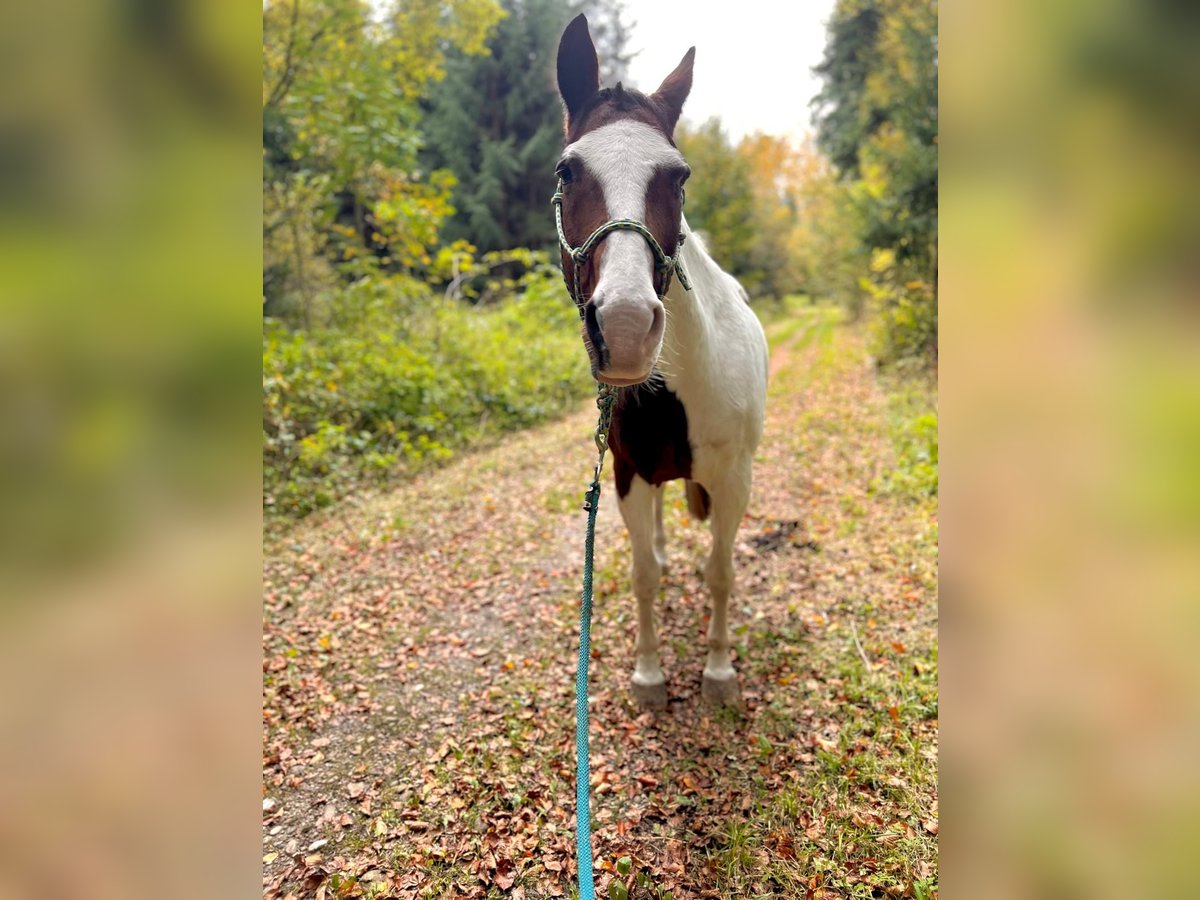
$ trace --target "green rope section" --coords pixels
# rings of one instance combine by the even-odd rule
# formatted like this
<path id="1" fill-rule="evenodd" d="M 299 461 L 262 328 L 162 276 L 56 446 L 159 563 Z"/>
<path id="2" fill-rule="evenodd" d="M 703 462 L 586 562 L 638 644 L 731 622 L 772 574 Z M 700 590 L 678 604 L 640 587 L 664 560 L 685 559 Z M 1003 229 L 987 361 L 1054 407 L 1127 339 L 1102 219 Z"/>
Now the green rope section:
<path id="1" fill-rule="evenodd" d="M 601 490 L 600 478 L 607 446 L 607 437 L 618 389 L 601 383 L 598 388 L 597 405 L 600 411 L 595 433 L 598 456 L 592 481 L 585 495 L 584 508 L 587 512 L 587 519 L 581 601 L 579 651 L 576 682 L 577 800 L 577 830 L 576 839 L 579 900 L 594 900 L 594 882 L 590 822 L 590 784 L 588 690 L 593 582 L 594 533 Z"/>

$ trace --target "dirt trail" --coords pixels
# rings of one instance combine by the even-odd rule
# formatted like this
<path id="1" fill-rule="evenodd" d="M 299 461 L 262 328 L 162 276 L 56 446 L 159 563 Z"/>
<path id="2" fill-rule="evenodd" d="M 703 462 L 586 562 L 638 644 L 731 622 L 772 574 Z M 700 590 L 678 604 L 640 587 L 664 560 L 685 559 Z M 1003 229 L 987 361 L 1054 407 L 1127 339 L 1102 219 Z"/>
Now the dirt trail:
<path id="1" fill-rule="evenodd" d="M 874 382 L 859 335 L 823 310 L 806 310 L 772 328 L 772 387 L 753 498 L 739 538 L 733 623 L 746 709 L 742 716 L 704 708 L 699 695 L 706 608 L 700 573 L 708 533 L 687 519 L 680 486 L 667 490 L 671 564 L 660 606 L 669 709 L 657 716 L 640 713 L 627 693 L 635 633 L 626 537 L 607 481 L 598 523 L 593 704 L 594 843 L 604 896 L 617 860 L 629 856 L 631 897 L 936 897 L 936 522 L 933 502 L 893 496 L 878 487 L 892 463 L 883 396 Z M 584 516 L 579 506 L 592 463 L 591 407 L 558 422 L 528 431 L 393 491 L 344 505 L 267 550 L 264 611 L 264 897 L 570 897 L 573 874 L 573 669 Z"/>

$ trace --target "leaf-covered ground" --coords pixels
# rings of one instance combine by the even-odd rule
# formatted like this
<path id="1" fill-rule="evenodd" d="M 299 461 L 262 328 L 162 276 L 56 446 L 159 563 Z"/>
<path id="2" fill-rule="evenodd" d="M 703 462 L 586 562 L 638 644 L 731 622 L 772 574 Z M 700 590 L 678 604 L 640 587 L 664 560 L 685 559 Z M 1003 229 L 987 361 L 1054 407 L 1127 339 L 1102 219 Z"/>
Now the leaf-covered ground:
<path id="1" fill-rule="evenodd" d="M 859 332 L 825 309 L 799 308 L 771 324 L 772 370 L 767 429 L 756 466 L 754 493 L 740 535 L 732 619 L 745 707 L 741 713 L 707 708 L 699 694 L 707 614 L 701 572 L 709 534 L 687 518 L 680 484 L 668 488 L 670 563 L 660 602 L 662 652 L 671 702 L 659 715 L 639 711 L 629 693 L 636 616 L 628 581 L 629 549 L 608 481 L 599 518 L 592 693 L 593 830 L 600 896 L 620 895 L 619 880 L 632 898 L 937 897 L 937 529 L 935 500 L 907 495 L 895 476 L 895 402 L 876 382 Z M 591 408 L 522 434 L 388 493 L 346 504 L 268 547 L 265 566 L 263 843 L 264 897 L 570 897 L 574 895 L 574 671 L 584 515 L 579 505 L 593 459 Z"/>

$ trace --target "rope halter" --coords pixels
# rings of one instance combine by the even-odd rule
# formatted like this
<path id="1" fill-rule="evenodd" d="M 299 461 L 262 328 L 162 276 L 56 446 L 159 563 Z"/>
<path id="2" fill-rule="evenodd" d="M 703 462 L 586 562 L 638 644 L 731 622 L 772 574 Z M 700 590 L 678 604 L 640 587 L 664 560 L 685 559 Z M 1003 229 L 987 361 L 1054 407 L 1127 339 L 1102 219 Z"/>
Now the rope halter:
<path id="1" fill-rule="evenodd" d="M 655 259 L 655 269 L 662 277 L 662 288 L 658 296 L 661 302 L 669 289 L 672 276 L 677 276 L 682 287 L 691 292 L 691 284 L 682 267 L 681 254 L 686 235 L 680 230 L 674 257 L 668 256 L 649 229 L 642 223 L 632 219 L 612 219 L 597 227 L 579 247 L 573 247 L 567 239 L 564 231 L 562 207 L 564 199 L 563 184 L 561 178 L 551 201 L 555 209 L 555 217 L 559 243 L 573 262 L 572 294 L 578 308 L 580 317 L 584 317 L 585 300 L 582 295 L 581 270 L 601 241 L 614 231 L 621 230 L 633 231 L 645 239 Z"/>

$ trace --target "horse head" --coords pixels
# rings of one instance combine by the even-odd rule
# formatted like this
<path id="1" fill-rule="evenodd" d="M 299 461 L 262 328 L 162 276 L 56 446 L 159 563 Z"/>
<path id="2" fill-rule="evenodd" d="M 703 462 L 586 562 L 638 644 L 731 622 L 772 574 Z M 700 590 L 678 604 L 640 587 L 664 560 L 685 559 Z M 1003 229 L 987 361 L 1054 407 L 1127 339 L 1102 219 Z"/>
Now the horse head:
<path id="1" fill-rule="evenodd" d="M 677 264 L 682 238 L 683 185 L 691 171 L 673 141 L 674 129 L 692 84 L 694 47 L 651 95 L 621 86 L 600 89 L 598 59 L 585 16 L 579 15 L 568 25 L 560 41 L 557 58 L 558 88 L 565 107 L 565 145 L 557 167 L 559 216 L 564 279 L 580 307 L 585 343 L 596 380 L 619 386 L 641 383 L 649 378 L 662 349 L 666 323 L 663 300 L 673 276 L 683 277 Z"/>

